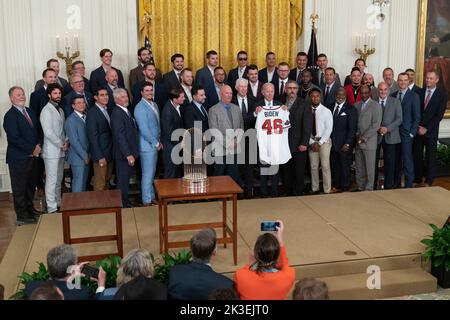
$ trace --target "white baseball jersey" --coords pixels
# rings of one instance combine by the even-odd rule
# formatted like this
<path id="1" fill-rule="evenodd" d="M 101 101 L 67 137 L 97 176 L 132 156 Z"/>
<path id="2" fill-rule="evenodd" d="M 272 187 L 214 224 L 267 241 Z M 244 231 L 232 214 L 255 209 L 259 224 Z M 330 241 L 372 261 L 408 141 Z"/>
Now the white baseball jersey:
<path id="1" fill-rule="evenodd" d="M 288 131 L 290 127 L 289 111 L 281 109 L 281 106 L 275 106 L 271 107 L 263 107 L 263 110 L 258 114 L 256 123 L 257 137 L 258 142 L 260 159 L 263 163 L 273 165 L 280 165 L 285 164 L 292 158 L 289 146 L 288 135 Z"/>

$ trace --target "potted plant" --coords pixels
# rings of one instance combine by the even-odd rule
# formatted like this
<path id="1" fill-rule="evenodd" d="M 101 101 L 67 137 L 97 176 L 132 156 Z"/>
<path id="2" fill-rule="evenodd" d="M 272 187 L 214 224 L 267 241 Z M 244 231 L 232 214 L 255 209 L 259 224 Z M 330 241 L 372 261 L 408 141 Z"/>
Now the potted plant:
<path id="1" fill-rule="evenodd" d="M 420 242 L 427 246 L 426 250 L 423 256 L 426 262 L 431 260 L 432 265 L 431 268 L 431 274 L 438 279 L 438 283 L 441 287 L 446 288 L 450 288 L 450 225 L 446 224 L 441 229 L 434 225 L 430 225 L 433 230 L 433 234 L 430 239 L 424 239 Z"/>
<path id="2" fill-rule="evenodd" d="M 450 176 L 450 146 L 449 146 L 445 144 L 438 144 L 437 151 L 437 162 L 436 175 L 439 177 Z"/>
<path id="3" fill-rule="evenodd" d="M 182 250 L 177 254 L 173 252 L 171 253 L 163 253 L 159 259 L 155 259 L 153 255 L 151 256 L 154 266 L 154 272 L 155 270 L 154 278 L 160 281 L 165 284 L 168 284 L 169 279 L 169 275 L 170 269 L 176 265 L 183 264 L 188 264 L 192 262 L 192 255 L 191 251 L 186 250 Z"/>

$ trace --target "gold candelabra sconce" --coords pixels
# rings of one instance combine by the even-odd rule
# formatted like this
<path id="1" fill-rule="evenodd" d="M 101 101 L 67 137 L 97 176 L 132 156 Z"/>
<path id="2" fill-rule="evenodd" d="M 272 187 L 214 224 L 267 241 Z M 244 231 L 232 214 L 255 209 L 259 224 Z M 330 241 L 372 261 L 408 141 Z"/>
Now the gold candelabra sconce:
<path id="1" fill-rule="evenodd" d="M 312 23 L 312 29 L 316 31 L 316 23 L 317 23 L 319 19 L 319 15 L 316 13 L 312 14 L 311 13 L 310 19 Z"/>
<path id="2" fill-rule="evenodd" d="M 72 67 L 72 63 L 80 56 L 79 43 L 79 38 L 77 34 L 72 37 L 71 38 L 67 32 L 66 32 L 64 40 L 64 45 L 61 49 L 61 40 L 59 35 L 56 36 L 56 47 L 57 51 L 56 53 L 57 57 L 65 62 L 66 66 L 66 73 L 69 78 L 71 75 Z"/>
<path id="3" fill-rule="evenodd" d="M 359 58 L 364 60 L 366 63 L 369 56 L 374 54 L 376 52 L 375 45 L 375 35 L 366 33 L 363 35 L 357 35 L 355 38 L 355 53 L 359 55 Z"/>

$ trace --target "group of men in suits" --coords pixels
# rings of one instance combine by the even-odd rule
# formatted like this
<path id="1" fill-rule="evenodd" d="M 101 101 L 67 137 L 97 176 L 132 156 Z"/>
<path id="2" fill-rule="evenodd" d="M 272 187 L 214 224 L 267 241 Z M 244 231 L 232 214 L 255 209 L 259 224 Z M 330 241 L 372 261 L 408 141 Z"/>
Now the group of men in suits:
<path id="1" fill-rule="evenodd" d="M 14 87 L 10 92 L 12 107 L 5 117 L 4 127 L 8 137 L 8 160 L 18 219 L 24 223 L 32 222 L 35 213 L 31 203 L 32 188 L 44 188 L 44 167 L 46 172 L 45 191 L 49 213 L 59 209 L 65 157 L 72 168 L 72 192 L 86 191 L 89 179 L 93 174 L 94 190 L 109 189 L 114 166 L 116 170 L 117 187 L 122 191 L 123 207 L 129 207 L 128 192 L 130 178 L 136 173 L 141 182 L 143 205 L 155 204 L 154 177 L 158 175 L 167 178 L 179 178 L 183 176 L 182 163 L 173 160 L 174 149 L 181 140 L 173 139 L 173 133 L 195 127 L 200 122 L 203 134 L 209 129 L 218 129 L 225 138 L 227 130 L 247 130 L 255 128 L 256 118 L 262 107 L 281 105 L 290 112 L 289 148 L 293 159 L 281 166 L 281 175 L 286 195 L 304 194 L 306 166 L 309 159 L 313 192 L 319 192 L 319 167 L 321 167 L 325 193 L 350 190 L 352 184 L 350 169 L 355 151 L 357 191 L 378 189 L 378 164 L 383 149 L 385 189 L 400 187 L 403 173 L 406 188 L 421 182 L 425 167 L 428 185 L 433 184 L 439 123 L 444 115 L 447 96 L 437 85 L 440 76 L 434 71 L 427 75 L 426 88 L 421 89 L 414 85 L 414 71 L 409 69 L 394 81 L 394 71 L 387 67 L 383 73 L 384 82 L 375 87 L 372 75 L 365 73 L 365 62 L 359 58 L 343 86 L 335 69 L 328 66 L 328 57 L 324 54 L 319 55 L 316 69 L 309 70 L 307 53 L 298 53 L 294 70 L 284 61 L 277 65 L 275 52 L 266 53 L 266 68 L 260 70 L 248 61 L 248 54 L 241 50 L 237 56 L 237 67 L 227 74 L 219 64 L 219 54 L 213 50 L 206 53 L 206 65 L 193 76 L 193 71 L 185 67 L 183 54 L 174 54 L 171 58 L 172 70 L 163 75 L 151 62 L 149 49 L 141 48 L 138 52 L 139 65 L 130 72 L 129 84 L 131 95 L 126 89 L 122 72 L 112 66 L 113 53 L 107 48 L 100 52 L 102 65 L 91 73 L 90 79 L 86 79 L 83 61 L 74 62 L 69 83 L 60 77 L 58 60 L 49 60 L 40 80 L 30 98 L 30 108 L 25 108 L 26 100 L 22 88 Z M 239 142 L 235 139 L 224 143 L 223 148 L 215 157 L 217 163 L 207 169 L 210 174 L 229 175 L 244 187 L 246 196 L 252 197 L 255 166 L 251 158 L 251 138 L 242 143 L 246 155 L 244 163 L 237 166 L 236 155 Z M 267 178 L 272 178 L 272 196 L 278 196 L 279 174 L 262 177 L 262 196 L 268 195 Z"/>

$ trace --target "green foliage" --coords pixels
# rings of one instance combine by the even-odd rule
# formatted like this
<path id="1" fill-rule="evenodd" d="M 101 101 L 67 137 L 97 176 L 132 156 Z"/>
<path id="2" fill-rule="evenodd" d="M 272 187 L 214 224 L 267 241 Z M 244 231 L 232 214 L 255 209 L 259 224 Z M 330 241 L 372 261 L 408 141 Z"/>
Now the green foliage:
<path id="1" fill-rule="evenodd" d="M 169 273 L 171 268 L 177 265 L 188 264 L 192 262 L 192 255 L 191 251 L 186 250 L 182 250 L 177 254 L 173 252 L 162 254 L 160 258 L 157 261 L 152 254 L 151 258 L 154 265 L 155 272 L 154 277 L 155 279 L 160 281 L 165 284 L 168 284 L 169 277 Z"/>
<path id="2" fill-rule="evenodd" d="M 163 254 L 156 260 L 152 254 L 151 259 L 154 265 L 155 273 L 154 278 L 166 284 L 168 283 L 169 273 L 170 270 L 173 266 L 181 264 L 188 264 L 192 262 L 192 253 L 186 250 L 182 250 L 178 254 L 174 253 Z M 38 271 L 31 274 L 24 272 L 19 276 L 21 289 L 14 294 L 10 299 L 17 300 L 23 299 L 24 295 L 24 289 L 30 281 L 47 281 L 50 277 L 46 266 L 42 263 L 36 262 L 39 266 Z M 121 257 L 117 256 L 111 256 L 107 258 L 96 262 L 96 268 L 101 266 L 106 273 L 106 288 L 116 287 L 117 272 L 121 263 Z M 94 293 L 98 286 L 96 282 L 84 276 L 81 280 L 81 284 L 90 288 Z"/>
<path id="3" fill-rule="evenodd" d="M 32 281 L 47 281 L 49 278 L 49 274 L 47 269 L 44 263 L 35 262 L 39 265 L 39 267 L 38 271 L 31 274 L 24 272 L 19 276 L 18 277 L 20 281 L 20 285 L 21 289 L 12 296 L 11 295 L 10 299 L 15 300 L 22 300 L 24 297 L 24 290 L 27 284 Z"/>
<path id="4" fill-rule="evenodd" d="M 450 146 L 442 144 L 439 144 L 437 148 L 437 161 L 440 166 L 450 166 Z"/>
<path id="5" fill-rule="evenodd" d="M 420 242 L 427 247 L 425 252 L 423 256 L 426 261 L 433 260 L 434 267 L 438 268 L 444 266 L 446 271 L 450 271 L 450 225 L 445 225 L 444 227 L 440 228 L 434 225 L 430 225 L 433 231 L 433 234 L 430 239 L 424 239 Z"/>

